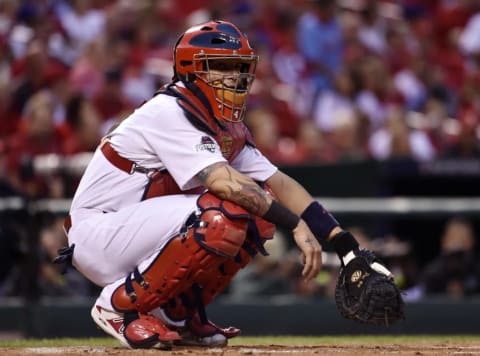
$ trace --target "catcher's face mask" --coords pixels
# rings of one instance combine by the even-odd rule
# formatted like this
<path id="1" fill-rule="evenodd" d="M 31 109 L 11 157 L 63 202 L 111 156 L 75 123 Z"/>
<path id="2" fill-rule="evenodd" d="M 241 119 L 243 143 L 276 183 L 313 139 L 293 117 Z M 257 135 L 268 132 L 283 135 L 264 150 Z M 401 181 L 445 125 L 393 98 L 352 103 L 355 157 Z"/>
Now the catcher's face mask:
<path id="1" fill-rule="evenodd" d="M 215 115 L 219 119 L 235 122 L 242 121 L 245 115 L 247 98 L 254 79 L 258 57 L 250 46 L 246 37 L 235 25 L 224 21 L 210 21 L 188 29 L 179 39 L 174 49 L 175 65 L 175 76 L 182 81 L 195 83 L 207 98 Z"/>
<path id="2" fill-rule="evenodd" d="M 253 82 L 256 65 L 256 59 L 248 58 L 214 57 L 210 58 L 199 55 L 194 57 L 194 66 L 203 68 L 200 70 L 195 70 L 195 74 L 203 81 L 213 89 L 214 97 L 224 119 L 231 121 L 242 121 L 246 107 L 247 98 Z M 198 61 L 203 63 L 201 65 L 195 64 Z"/>

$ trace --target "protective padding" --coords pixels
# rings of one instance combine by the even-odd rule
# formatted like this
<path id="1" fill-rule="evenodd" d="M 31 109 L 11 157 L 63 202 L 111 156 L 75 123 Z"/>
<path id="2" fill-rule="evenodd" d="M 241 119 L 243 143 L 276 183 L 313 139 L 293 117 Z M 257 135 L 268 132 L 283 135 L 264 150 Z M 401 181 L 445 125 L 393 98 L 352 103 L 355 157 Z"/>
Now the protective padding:
<path id="1" fill-rule="evenodd" d="M 170 330 L 158 319 L 152 316 L 144 315 L 140 314 L 138 318 L 127 325 L 124 331 L 124 337 L 132 348 L 150 348 L 156 345 L 159 341 L 167 344 L 181 339 L 180 335 L 175 331 Z"/>
<path id="2" fill-rule="evenodd" d="M 222 263 L 217 270 L 212 270 L 208 273 L 203 274 L 197 283 L 201 286 L 201 304 L 205 306 L 211 303 L 229 284 L 238 271 L 248 265 L 251 260 L 259 251 L 258 241 L 256 242 L 254 237 L 249 235 L 240 250 L 235 259 L 229 259 Z M 190 289 L 170 301 L 164 308 L 165 312 L 172 321 L 179 321 L 187 319 L 195 315 L 199 296 L 195 295 L 194 290 Z M 255 218 L 255 224 L 258 231 L 260 244 L 263 246 L 266 241 L 272 238 L 275 231 L 275 225 L 259 218 Z"/>
<path id="3" fill-rule="evenodd" d="M 212 194 L 207 192 L 201 195 L 197 203 L 201 210 L 201 214 L 191 227 L 183 234 L 172 239 L 151 264 L 140 276 L 131 281 L 133 292 L 128 293 L 125 283 L 118 287 L 112 295 L 112 304 L 116 310 L 122 312 L 137 311 L 141 313 L 146 313 L 164 304 L 169 300 L 187 290 L 195 283 L 203 281 L 215 271 L 216 274 L 221 264 L 237 255 L 246 238 L 248 223 L 250 216 L 243 208 L 232 203 L 220 200 Z"/>
<path id="4" fill-rule="evenodd" d="M 202 275 L 200 280 L 195 283 L 201 286 L 201 304 L 205 306 L 212 302 L 230 283 L 239 270 L 245 267 L 258 252 L 264 254 L 264 245 L 266 241 L 273 238 L 276 230 L 275 225 L 259 217 L 255 216 L 253 220 L 250 220 L 246 239 L 237 255 L 234 259 L 229 259 L 222 263 L 218 268 Z M 176 321 L 180 321 L 191 317 L 195 315 L 198 301 L 196 296 L 192 289 L 188 289 L 179 296 L 169 300 L 168 304 L 164 306 L 164 310 L 170 319 Z M 208 199 L 204 198 L 199 200 L 199 204 L 205 209 L 210 205 Z M 264 189 L 274 200 L 275 197 L 271 190 L 265 185 Z M 225 209 L 229 209 L 231 203 L 224 201 Z"/>
<path id="5" fill-rule="evenodd" d="M 255 217 L 255 225 L 258 231 L 259 238 L 264 242 L 273 238 L 276 230 L 276 228 L 275 224 L 273 224 L 259 217 Z"/>
<path id="6" fill-rule="evenodd" d="M 205 273 L 197 283 L 202 287 L 202 304 L 207 305 L 213 301 L 216 296 L 228 286 L 233 278 L 239 270 L 245 267 L 258 252 L 265 251 L 263 247 L 266 241 L 273 238 L 275 231 L 275 225 L 268 222 L 260 218 L 256 217 L 250 224 L 247 237 L 240 250 L 234 259 L 229 259 L 222 263 L 217 270 L 212 270 L 211 273 Z"/>

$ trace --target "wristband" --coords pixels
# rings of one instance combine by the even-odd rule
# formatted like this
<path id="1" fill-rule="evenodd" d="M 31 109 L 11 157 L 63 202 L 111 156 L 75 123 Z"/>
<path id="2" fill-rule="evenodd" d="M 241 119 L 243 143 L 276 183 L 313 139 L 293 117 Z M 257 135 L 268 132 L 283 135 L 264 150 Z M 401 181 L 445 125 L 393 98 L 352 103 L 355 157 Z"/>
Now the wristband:
<path id="1" fill-rule="evenodd" d="M 298 216 L 282 205 L 274 200 L 273 200 L 268 210 L 262 217 L 263 219 L 281 227 L 285 228 L 289 230 L 293 230 L 298 224 L 300 220 Z"/>
<path id="2" fill-rule="evenodd" d="M 301 216 L 315 236 L 321 241 L 325 241 L 328 237 L 333 228 L 340 225 L 337 221 L 322 205 L 315 201 L 314 201 L 305 209 Z"/>
<path id="3" fill-rule="evenodd" d="M 334 235 L 332 239 L 330 240 L 333 245 L 335 251 L 341 260 L 345 256 L 350 252 L 355 250 L 359 248 L 359 244 L 355 238 L 350 232 L 346 231 L 342 231 Z"/>

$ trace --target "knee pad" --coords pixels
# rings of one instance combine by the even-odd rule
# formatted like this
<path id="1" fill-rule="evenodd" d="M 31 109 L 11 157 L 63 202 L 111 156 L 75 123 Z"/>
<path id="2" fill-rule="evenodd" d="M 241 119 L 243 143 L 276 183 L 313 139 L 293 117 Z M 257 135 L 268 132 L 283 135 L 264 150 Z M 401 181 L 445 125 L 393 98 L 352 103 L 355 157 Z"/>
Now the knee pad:
<path id="1" fill-rule="evenodd" d="M 246 239 L 248 226 L 252 218 L 246 210 L 231 202 L 221 200 L 208 191 L 200 196 L 197 202 L 199 213 L 194 215 L 189 219 L 188 224 L 179 236 L 171 239 L 145 271 L 141 273 L 136 269 L 126 278 L 125 282 L 115 290 L 112 296 L 112 305 L 119 312 L 128 312 L 135 311 L 146 313 L 166 303 L 174 297 L 189 289 L 193 284 L 204 280 L 224 262 L 237 256 Z"/>
<path id="2" fill-rule="evenodd" d="M 241 248 L 234 259 L 227 259 L 216 269 L 202 275 L 196 282 L 200 287 L 200 295 L 190 288 L 169 301 L 163 308 L 168 318 L 174 321 L 181 321 L 190 317 L 196 313 L 200 303 L 201 306 L 205 306 L 212 302 L 230 283 L 239 270 L 247 266 L 251 259 L 259 253 L 263 255 L 267 255 L 264 245 L 266 241 L 273 238 L 276 226 L 258 217 L 249 221 L 247 236 Z"/>

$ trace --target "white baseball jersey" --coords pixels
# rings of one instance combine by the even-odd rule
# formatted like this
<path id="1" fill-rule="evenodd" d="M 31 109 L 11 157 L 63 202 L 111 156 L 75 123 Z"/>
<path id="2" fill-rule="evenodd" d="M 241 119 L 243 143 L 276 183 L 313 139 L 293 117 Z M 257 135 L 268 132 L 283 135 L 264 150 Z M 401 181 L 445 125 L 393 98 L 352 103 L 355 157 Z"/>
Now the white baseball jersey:
<path id="1" fill-rule="evenodd" d="M 196 195 L 173 195 L 153 198 L 141 201 L 148 179 L 147 174 L 137 172 L 129 174 L 112 165 L 98 148 L 81 180 L 72 202 L 70 213 L 73 224 L 68 234 L 69 245 L 75 244 L 73 263 L 76 268 L 97 285 L 106 286 L 124 279 L 136 266 L 140 266 L 156 256 L 169 239 L 177 235 L 186 218 L 196 209 Z M 175 98 L 165 95 L 157 95 L 136 110 L 109 135 L 111 145 L 119 155 L 132 161 L 145 168 L 167 169 L 180 188 L 184 190 L 200 186 L 200 182 L 195 177 L 197 173 L 213 163 L 226 161 L 214 138 L 195 128 L 185 117 Z M 265 181 L 278 170 L 255 148 L 246 145 L 236 158 L 230 163 L 232 167 L 258 181 Z"/>

